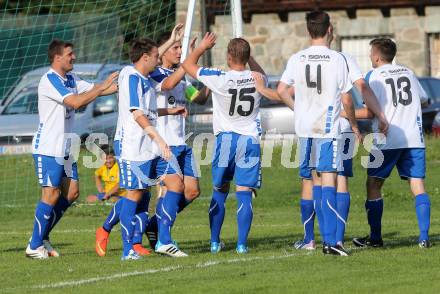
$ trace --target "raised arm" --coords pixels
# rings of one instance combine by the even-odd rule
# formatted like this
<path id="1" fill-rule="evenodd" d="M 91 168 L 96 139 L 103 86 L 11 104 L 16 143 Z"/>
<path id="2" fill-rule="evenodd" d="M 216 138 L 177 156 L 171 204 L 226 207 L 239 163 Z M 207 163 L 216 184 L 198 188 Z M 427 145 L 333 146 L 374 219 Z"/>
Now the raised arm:
<path id="1" fill-rule="evenodd" d="M 182 66 L 186 73 L 187 73 L 194 78 L 197 78 L 197 73 L 200 67 L 196 64 L 205 51 L 211 48 L 215 45 L 216 39 L 216 35 L 213 33 L 207 32 L 209 33 L 206 33 L 200 44 L 193 50 L 185 60 Z"/>
<path id="2" fill-rule="evenodd" d="M 253 57 L 254 56 L 250 56 L 248 63 L 250 70 L 252 71 L 261 73 L 262 75 L 266 75 L 266 74 L 263 69 Z"/>
<path id="3" fill-rule="evenodd" d="M 173 29 L 170 38 L 163 44 L 158 48 L 159 54 L 159 58 L 161 58 L 166 51 L 171 47 L 172 47 L 174 43 L 182 40 L 184 35 L 183 28 L 183 24 L 179 23 Z"/>

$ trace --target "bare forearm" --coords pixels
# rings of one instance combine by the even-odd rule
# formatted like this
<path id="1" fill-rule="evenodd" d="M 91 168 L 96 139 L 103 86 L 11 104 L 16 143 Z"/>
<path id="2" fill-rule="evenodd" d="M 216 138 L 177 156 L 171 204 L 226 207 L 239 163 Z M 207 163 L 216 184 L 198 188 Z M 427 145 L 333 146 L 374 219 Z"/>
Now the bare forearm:
<path id="1" fill-rule="evenodd" d="M 203 54 L 205 50 L 199 47 L 198 47 L 193 50 L 193 51 L 185 60 L 182 66 L 185 71 L 186 72 L 194 78 L 197 78 L 197 72 L 199 67 L 198 67 L 197 63 L 199 59 Z"/>
<path id="2" fill-rule="evenodd" d="M 170 90 L 174 88 L 183 78 L 185 74 L 184 68 L 180 67 L 177 70 L 163 81 L 161 86 L 161 90 L 164 91 Z"/>
<path id="3" fill-rule="evenodd" d="M 346 94 L 345 95 L 342 99 L 342 101 L 344 109 L 346 116 L 347 119 L 349 120 L 350 124 L 353 128 L 357 128 L 357 124 L 353 102 L 351 96 L 352 95 Z"/>
<path id="4" fill-rule="evenodd" d="M 103 190 L 100 178 L 101 177 L 95 176 L 95 181 L 96 187 L 98 192 L 101 193 L 103 192 Z"/>
<path id="5" fill-rule="evenodd" d="M 355 111 L 355 115 L 356 119 L 370 119 L 374 117 L 374 115 L 368 108 L 364 107 L 365 108 L 357 109 Z"/>
<path id="6" fill-rule="evenodd" d="M 135 120 L 138 124 L 150 138 L 154 141 L 163 140 L 155 128 L 151 124 L 148 118 L 140 111 L 135 111 L 133 114 Z"/>
<path id="7" fill-rule="evenodd" d="M 278 94 L 276 90 L 266 87 L 265 87 L 261 89 L 257 89 L 260 94 L 267 98 L 271 100 L 278 101 L 282 101 L 281 97 Z"/>
<path id="8" fill-rule="evenodd" d="M 378 101 L 375 95 L 369 86 L 364 82 L 359 85 L 357 85 L 360 92 L 368 109 L 377 117 L 384 117 L 383 111 L 381 109 Z"/>
<path id="9" fill-rule="evenodd" d="M 89 91 L 81 94 L 75 95 L 71 95 L 66 97 L 63 102 L 67 105 L 75 109 L 78 109 L 83 106 L 88 104 L 94 100 L 99 96 L 102 95 L 103 90 L 99 84 L 97 84 Z"/>
<path id="10" fill-rule="evenodd" d="M 258 72 L 264 75 L 266 75 L 262 67 L 256 61 L 251 55 L 248 62 L 248 63 L 250 70 L 253 71 Z"/>

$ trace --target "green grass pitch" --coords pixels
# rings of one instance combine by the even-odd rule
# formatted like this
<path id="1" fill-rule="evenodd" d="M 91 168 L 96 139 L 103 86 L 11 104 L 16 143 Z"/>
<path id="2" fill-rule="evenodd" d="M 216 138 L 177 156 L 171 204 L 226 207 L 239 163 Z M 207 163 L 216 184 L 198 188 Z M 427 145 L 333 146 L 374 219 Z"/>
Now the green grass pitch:
<path id="1" fill-rule="evenodd" d="M 53 245 L 61 252 L 61 257 L 43 261 L 25 259 L 24 251 L 32 229 L 34 208 L 38 198 L 37 185 L 30 156 L 0 157 L 0 183 L 2 189 L 0 203 L 0 293 L 100 293 L 135 293 L 139 292 L 166 293 L 339 293 L 347 292 L 354 293 L 378 292 L 383 293 L 440 293 L 440 249 L 435 243 L 440 241 L 440 224 L 438 213 L 440 201 L 440 139 L 427 138 L 427 177 L 426 186 L 432 202 L 431 229 L 430 233 L 435 246 L 427 251 L 417 247 L 418 230 L 413 201 L 407 184 L 399 179 L 395 171 L 384 187 L 384 207 L 383 228 L 385 248 L 373 250 L 356 250 L 351 245 L 351 237 L 366 235 L 368 229 L 364 207 L 366 170 L 360 166 L 360 156 L 355 158 L 355 177 L 350 183 L 352 199 L 349 221 L 346 234 L 346 243 L 352 250 L 352 257 L 323 256 L 320 246 L 316 252 L 296 251 L 288 245 L 302 237 L 299 209 L 299 189 L 298 170 L 284 168 L 280 163 L 280 148 L 275 149 L 272 168 L 263 168 L 263 187 L 254 201 L 254 219 L 249 242 L 250 252 L 246 255 L 235 254 L 236 226 L 236 203 L 234 193 L 230 193 L 222 235 L 227 249 L 216 255 L 209 254 L 209 227 L 207 214 L 211 191 L 210 168 L 202 167 L 202 196 L 178 216 L 173 233 L 181 248 L 191 256 L 183 259 L 174 259 L 154 254 L 139 261 L 120 262 L 121 246 L 119 225 L 111 234 L 108 255 L 101 259 L 94 252 L 94 231 L 104 220 L 111 207 L 104 205 L 77 205 L 69 210 L 51 235 Z M 92 190 L 92 171 L 81 168 L 81 200 Z M 12 183 L 18 178 L 19 184 Z"/>

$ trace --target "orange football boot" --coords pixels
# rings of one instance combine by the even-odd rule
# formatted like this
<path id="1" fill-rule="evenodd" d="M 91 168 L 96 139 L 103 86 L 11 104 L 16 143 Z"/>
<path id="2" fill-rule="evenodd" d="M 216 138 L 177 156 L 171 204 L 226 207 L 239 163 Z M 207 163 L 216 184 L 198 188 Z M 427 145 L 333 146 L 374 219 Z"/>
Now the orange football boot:
<path id="1" fill-rule="evenodd" d="M 138 254 L 141 256 L 146 256 L 151 254 L 151 251 L 143 247 L 142 244 L 134 244 L 133 246 L 133 250 Z"/>
<path id="2" fill-rule="evenodd" d="M 106 255 L 106 250 L 108 242 L 108 238 L 110 233 L 106 231 L 101 227 L 96 230 L 96 234 L 95 249 L 97 254 L 102 257 Z"/>

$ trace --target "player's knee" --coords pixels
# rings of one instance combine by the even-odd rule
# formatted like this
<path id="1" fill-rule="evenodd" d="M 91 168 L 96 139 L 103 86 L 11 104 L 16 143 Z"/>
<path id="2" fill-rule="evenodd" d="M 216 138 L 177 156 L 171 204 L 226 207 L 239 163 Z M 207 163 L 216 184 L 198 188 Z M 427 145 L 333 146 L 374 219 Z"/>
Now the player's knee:
<path id="1" fill-rule="evenodd" d="M 425 193 L 424 180 L 422 179 L 409 179 L 409 180 L 411 191 L 414 197 L 421 194 Z"/>
<path id="2" fill-rule="evenodd" d="M 200 190 L 197 188 L 186 188 L 185 191 L 185 198 L 192 201 L 196 199 L 200 194 Z"/>
<path id="3" fill-rule="evenodd" d="M 80 195 L 80 193 L 78 189 L 74 189 L 74 190 L 69 191 L 68 197 L 67 198 L 70 203 L 72 203 L 78 199 Z"/>

